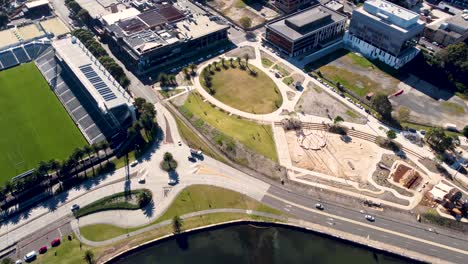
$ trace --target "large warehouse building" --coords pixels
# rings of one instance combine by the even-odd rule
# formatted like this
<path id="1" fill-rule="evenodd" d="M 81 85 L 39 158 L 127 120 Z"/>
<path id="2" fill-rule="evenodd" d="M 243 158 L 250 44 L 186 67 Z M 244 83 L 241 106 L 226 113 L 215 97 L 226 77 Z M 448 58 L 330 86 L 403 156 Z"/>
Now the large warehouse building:
<path id="1" fill-rule="evenodd" d="M 414 58 L 419 51 L 415 46 L 424 29 L 424 23 L 419 18 L 419 14 L 403 8 L 395 4 L 382 0 L 367 0 L 362 7 L 354 10 L 351 21 L 349 30 L 345 35 L 344 40 L 348 47 L 355 50 L 372 59 L 378 59 L 395 68 L 399 68 Z"/>
<path id="2" fill-rule="evenodd" d="M 294 57 L 306 53 L 310 53 L 322 49 L 335 41 L 341 39 L 345 31 L 346 17 L 322 5 L 317 5 L 306 10 L 295 13 L 280 20 L 267 25 L 265 37 L 267 42 L 271 43 L 289 56 Z"/>
<path id="3" fill-rule="evenodd" d="M 111 14 L 101 17 L 105 25 L 106 35 L 109 37 L 113 50 L 124 56 L 124 60 L 128 61 L 128 64 L 137 75 L 141 75 L 153 70 L 186 58 L 227 40 L 227 32 L 228 26 L 212 19 L 209 15 L 191 12 L 187 9 L 182 11 L 168 4 L 154 6 L 156 7 L 152 9 L 141 13 L 133 9 L 115 14 Z"/>

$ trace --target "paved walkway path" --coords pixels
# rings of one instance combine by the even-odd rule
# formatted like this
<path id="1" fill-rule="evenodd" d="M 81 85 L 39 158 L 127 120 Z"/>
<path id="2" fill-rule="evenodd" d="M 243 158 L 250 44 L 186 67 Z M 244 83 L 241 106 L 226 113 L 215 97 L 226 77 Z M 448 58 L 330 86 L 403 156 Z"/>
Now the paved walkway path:
<path id="1" fill-rule="evenodd" d="M 80 234 L 79 228 L 76 224 L 76 222 L 72 222 L 72 227 L 79 240 L 85 244 L 95 247 L 104 246 L 123 240 L 129 237 L 135 236 L 145 232 L 167 226 L 172 224 L 172 219 L 169 219 L 156 224 L 151 225 L 128 233 L 123 235 L 118 236 L 107 240 L 101 241 L 92 241 L 87 239 Z M 179 216 L 183 219 L 187 219 L 193 217 L 211 214 L 220 213 L 234 213 L 259 216 L 270 218 L 283 221 L 287 221 L 287 217 L 277 215 L 263 212 L 241 209 L 222 208 L 220 209 L 212 209 L 194 212 L 186 214 Z"/>

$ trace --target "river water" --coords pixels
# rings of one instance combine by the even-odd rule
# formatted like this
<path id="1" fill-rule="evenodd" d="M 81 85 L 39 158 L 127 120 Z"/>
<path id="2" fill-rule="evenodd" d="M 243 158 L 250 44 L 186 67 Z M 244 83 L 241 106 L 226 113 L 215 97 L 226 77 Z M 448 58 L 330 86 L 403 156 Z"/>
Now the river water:
<path id="1" fill-rule="evenodd" d="M 263 226 L 240 224 L 190 234 L 176 239 L 172 238 L 141 249 L 114 262 L 120 264 L 147 264 L 160 263 L 175 264 L 179 263 L 204 264 L 240 264 L 244 263 L 263 264 L 320 263 L 328 263 L 332 264 L 347 263 L 353 264 L 378 263 L 388 264 L 393 263 L 414 263 L 409 260 L 370 249 L 310 232 L 288 227 L 270 226 Z"/>

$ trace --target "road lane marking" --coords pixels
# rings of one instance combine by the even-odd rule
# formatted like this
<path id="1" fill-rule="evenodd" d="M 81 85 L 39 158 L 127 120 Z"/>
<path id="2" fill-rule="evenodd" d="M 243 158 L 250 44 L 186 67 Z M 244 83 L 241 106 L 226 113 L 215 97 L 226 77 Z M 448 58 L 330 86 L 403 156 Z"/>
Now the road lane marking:
<path id="1" fill-rule="evenodd" d="M 284 199 L 268 193 L 265 195 L 267 195 L 276 200 L 285 202 L 307 211 L 333 218 L 343 221 L 366 227 L 372 229 L 387 233 L 405 238 L 423 243 L 438 247 L 451 251 L 468 255 L 468 251 L 463 250 L 455 248 L 445 245 L 412 236 L 401 233 L 383 228 L 354 220 L 343 217 L 336 215 L 331 214 L 323 211 L 313 210 L 307 207 L 288 201 Z"/>

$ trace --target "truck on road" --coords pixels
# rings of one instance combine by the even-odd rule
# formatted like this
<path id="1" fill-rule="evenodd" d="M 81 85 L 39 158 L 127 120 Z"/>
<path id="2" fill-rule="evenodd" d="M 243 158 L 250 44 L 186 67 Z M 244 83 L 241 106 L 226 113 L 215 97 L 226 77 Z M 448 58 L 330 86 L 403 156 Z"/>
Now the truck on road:
<path id="1" fill-rule="evenodd" d="M 190 151 L 191 155 L 202 156 L 203 154 L 203 152 L 201 150 L 190 148 Z"/>

